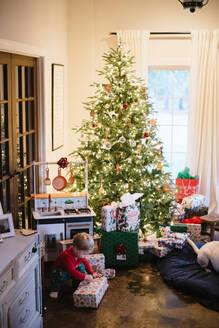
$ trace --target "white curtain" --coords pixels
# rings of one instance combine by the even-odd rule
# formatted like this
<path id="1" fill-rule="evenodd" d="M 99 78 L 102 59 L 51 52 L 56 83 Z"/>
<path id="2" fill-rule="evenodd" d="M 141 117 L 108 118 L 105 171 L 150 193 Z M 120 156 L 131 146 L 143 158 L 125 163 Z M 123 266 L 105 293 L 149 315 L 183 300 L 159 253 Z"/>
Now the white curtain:
<path id="1" fill-rule="evenodd" d="M 146 85 L 147 85 L 148 60 L 148 44 L 149 40 L 150 32 L 145 30 L 121 30 L 117 32 L 118 44 L 121 45 L 122 49 L 125 51 L 130 51 L 131 55 L 135 57 L 135 61 L 136 63 L 135 65 L 136 75 L 145 81 Z"/>
<path id="2" fill-rule="evenodd" d="M 194 175 L 198 174 L 200 179 L 200 193 L 206 195 L 209 208 L 209 213 L 214 215 L 217 211 L 217 193 L 219 181 L 219 150 L 219 84 L 219 69 L 218 52 L 219 30 L 211 31 L 202 30 L 192 32 L 192 58 L 191 71 L 190 106 L 188 133 L 187 166 L 191 169 L 191 174 Z"/>

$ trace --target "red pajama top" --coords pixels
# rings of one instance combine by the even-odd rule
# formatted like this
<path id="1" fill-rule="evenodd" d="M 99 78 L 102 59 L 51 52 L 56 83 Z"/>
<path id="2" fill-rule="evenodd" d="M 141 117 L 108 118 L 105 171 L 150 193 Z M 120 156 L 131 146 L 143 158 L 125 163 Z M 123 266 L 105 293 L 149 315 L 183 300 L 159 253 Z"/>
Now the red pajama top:
<path id="1" fill-rule="evenodd" d="M 89 274 L 93 275 L 94 273 L 87 259 L 85 258 L 78 258 L 73 255 L 72 251 L 72 247 L 69 247 L 68 249 L 60 253 L 57 258 L 52 268 L 53 271 L 55 268 L 59 268 L 68 273 L 75 278 L 81 281 L 85 280 L 85 274 L 77 270 L 77 267 L 82 263 L 84 264 L 86 272 Z"/>

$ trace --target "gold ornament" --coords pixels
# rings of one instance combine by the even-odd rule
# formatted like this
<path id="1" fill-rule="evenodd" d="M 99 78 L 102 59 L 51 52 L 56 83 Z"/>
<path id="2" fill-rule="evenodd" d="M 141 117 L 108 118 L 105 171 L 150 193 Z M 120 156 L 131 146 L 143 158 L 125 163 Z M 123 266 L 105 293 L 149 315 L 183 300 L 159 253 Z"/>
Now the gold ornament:
<path id="1" fill-rule="evenodd" d="M 162 170 L 163 164 L 161 163 L 160 162 L 157 166 L 158 169 L 161 170 Z"/>
<path id="2" fill-rule="evenodd" d="M 99 195 L 103 195 L 104 194 L 104 190 L 102 186 L 99 188 Z"/>
<path id="3" fill-rule="evenodd" d="M 157 125 L 156 124 L 156 120 L 154 118 L 150 120 L 150 124 L 153 126 Z"/>
<path id="4" fill-rule="evenodd" d="M 143 144 L 141 142 L 139 145 L 138 154 L 141 155 Z"/>

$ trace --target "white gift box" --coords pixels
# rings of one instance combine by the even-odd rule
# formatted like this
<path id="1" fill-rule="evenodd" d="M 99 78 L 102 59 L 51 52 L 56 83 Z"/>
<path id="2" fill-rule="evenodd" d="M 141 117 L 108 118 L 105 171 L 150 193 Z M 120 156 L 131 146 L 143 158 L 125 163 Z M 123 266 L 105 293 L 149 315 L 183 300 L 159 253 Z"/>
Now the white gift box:
<path id="1" fill-rule="evenodd" d="M 101 215 L 102 221 L 102 230 L 107 231 L 105 232 L 114 231 L 116 230 L 117 208 L 117 206 L 112 204 L 113 205 L 107 205 L 102 207 Z"/>
<path id="2" fill-rule="evenodd" d="M 136 232 L 139 228 L 140 218 L 140 212 L 139 208 L 136 204 L 135 201 L 144 195 L 142 194 L 144 193 L 135 193 L 133 194 L 127 193 L 122 196 L 121 197 L 121 201 L 118 205 L 117 227 L 118 231 L 129 232 Z"/>
<path id="3" fill-rule="evenodd" d="M 193 194 L 193 195 L 186 197 L 183 199 L 182 204 L 183 207 L 189 209 L 197 209 L 203 206 L 204 206 L 206 200 L 204 195 L 198 194 Z"/>
<path id="4" fill-rule="evenodd" d="M 87 259 L 92 268 L 95 272 L 103 272 L 101 271 L 105 269 L 105 258 L 104 254 L 100 253 L 96 254 L 92 254 L 82 256 Z"/>
<path id="5" fill-rule="evenodd" d="M 139 229 L 140 217 L 139 219 L 140 213 L 138 206 L 134 204 L 133 204 L 118 209 L 117 227 L 119 231 L 128 232 L 135 232 Z"/>
<path id="6" fill-rule="evenodd" d="M 74 304 L 76 307 L 84 307 L 97 308 L 103 297 L 108 287 L 108 282 L 106 277 L 100 277 L 102 278 L 97 278 L 92 281 L 89 284 L 84 281 L 80 283 L 78 288 L 77 289 L 73 294 Z"/>

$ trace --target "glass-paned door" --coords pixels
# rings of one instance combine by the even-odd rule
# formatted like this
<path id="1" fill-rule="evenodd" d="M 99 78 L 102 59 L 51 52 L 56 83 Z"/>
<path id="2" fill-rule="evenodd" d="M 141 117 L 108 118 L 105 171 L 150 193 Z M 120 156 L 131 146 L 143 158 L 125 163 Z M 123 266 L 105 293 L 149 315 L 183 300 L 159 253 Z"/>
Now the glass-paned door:
<path id="1" fill-rule="evenodd" d="M 10 210 L 13 214 L 15 226 L 24 227 L 31 227 L 31 193 L 33 193 L 33 161 L 38 159 L 37 134 L 37 117 L 36 94 L 36 59 L 28 57 L 8 54 L 9 59 L 7 63 L 2 64 L 5 69 L 8 73 L 8 79 L 3 78 L 0 87 L 1 93 L 8 92 L 6 105 L 11 109 L 6 113 L 5 111 L 1 117 L 1 126 L 6 127 L 1 134 L 1 142 L 3 149 L 1 152 L 1 162 L 9 163 L 8 167 L 3 164 L 0 173 L 0 198 L 5 212 Z M 7 151 L 7 146 L 6 142 L 8 142 L 9 151 Z M 0 58 L 4 56 L 0 52 Z"/>

